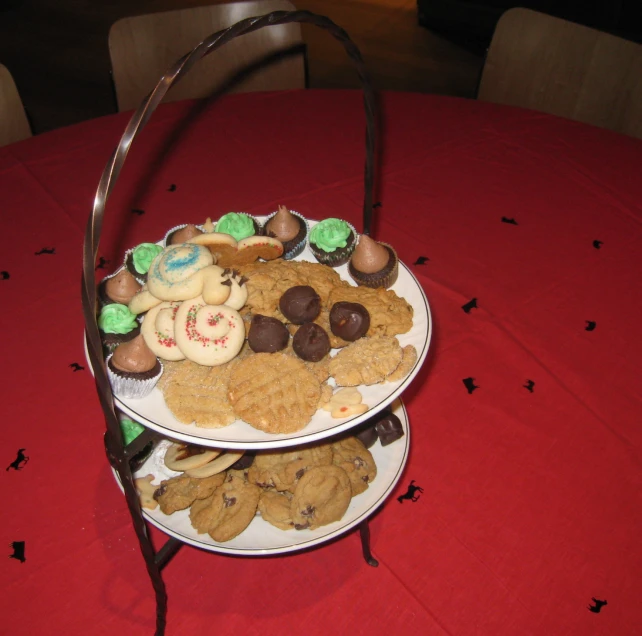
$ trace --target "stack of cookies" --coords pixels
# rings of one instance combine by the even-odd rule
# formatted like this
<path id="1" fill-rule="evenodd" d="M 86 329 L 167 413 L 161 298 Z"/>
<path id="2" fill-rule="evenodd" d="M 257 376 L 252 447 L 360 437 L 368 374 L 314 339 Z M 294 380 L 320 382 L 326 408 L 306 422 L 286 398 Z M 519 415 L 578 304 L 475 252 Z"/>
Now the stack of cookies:
<path id="1" fill-rule="evenodd" d="M 171 443 L 164 452 L 164 464 L 170 471 L 177 471 L 177 476 L 164 480 L 158 485 L 152 485 L 155 476 L 151 474 L 135 479 L 144 509 L 159 509 L 166 515 L 188 509 L 191 524 L 199 534 L 206 533 L 216 542 L 226 542 L 237 536 L 247 528 L 257 514 L 267 522 L 282 530 L 312 530 L 342 519 L 353 497 L 363 493 L 376 477 L 377 469 L 372 455 L 360 440 L 350 435 L 319 443 L 281 451 L 259 451 L 254 455 L 240 451 L 225 451 L 177 442 Z"/>

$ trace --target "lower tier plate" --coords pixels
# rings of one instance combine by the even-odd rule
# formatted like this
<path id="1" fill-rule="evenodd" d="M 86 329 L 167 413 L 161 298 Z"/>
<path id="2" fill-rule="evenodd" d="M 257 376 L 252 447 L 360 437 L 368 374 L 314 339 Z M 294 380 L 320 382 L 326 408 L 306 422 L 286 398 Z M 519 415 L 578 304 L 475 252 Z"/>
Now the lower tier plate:
<path id="1" fill-rule="evenodd" d="M 167 516 L 159 510 L 143 510 L 144 517 L 157 528 L 171 536 L 196 547 L 215 552 L 249 556 L 281 554 L 306 549 L 328 541 L 351 529 L 372 514 L 385 500 L 400 479 L 408 457 L 410 438 L 407 413 L 401 400 L 396 400 L 392 405 L 392 410 L 400 419 L 405 435 L 400 439 L 383 448 L 378 440 L 370 449 L 377 467 L 377 476 L 366 491 L 352 498 L 349 508 L 341 520 L 314 530 L 295 530 L 283 531 L 268 523 L 257 515 L 245 531 L 230 541 L 218 544 L 207 534 L 198 534 L 191 524 L 188 510 L 179 511 Z M 141 477 L 152 474 L 156 477 L 152 483 L 156 484 L 177 474 L 164 467 L 163 458 L 167 444 L 162 441 L 134 476 Z M 121 481 L 113 471 L 119 486 Z"/>

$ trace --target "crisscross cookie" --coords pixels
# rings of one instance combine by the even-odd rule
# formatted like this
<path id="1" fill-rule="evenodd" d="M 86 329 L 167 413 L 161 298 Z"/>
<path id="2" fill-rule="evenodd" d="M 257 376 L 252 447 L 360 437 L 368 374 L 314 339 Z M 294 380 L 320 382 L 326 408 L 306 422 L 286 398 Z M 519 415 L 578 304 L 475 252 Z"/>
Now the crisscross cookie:
<path id="1" fill-rule="evenodd" d="M 320 382 L 306 367 L 302 361 L 280 353 L 258 353 L 241 361 L 233 368 L 229 383 L 229 399 L 236 415 L 257 429 L 270 433 L 291 433 L 301 429 L 309 422 L 317 408 L 321 393 Z"/>

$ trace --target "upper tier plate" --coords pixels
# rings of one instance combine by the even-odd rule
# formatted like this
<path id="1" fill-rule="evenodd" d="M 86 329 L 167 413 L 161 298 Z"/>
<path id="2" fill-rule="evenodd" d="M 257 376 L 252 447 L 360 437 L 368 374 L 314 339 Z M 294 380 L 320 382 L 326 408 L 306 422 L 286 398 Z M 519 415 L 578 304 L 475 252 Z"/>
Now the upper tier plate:
<path id="1" fill-rule="evenodd" d="M 412 305 L 414 312 L 412 329 L 408 333 L 397 336 L 401 346 L 414 345 L 418 354 L 417 362 L 407 377 L 400 381 L 359 387 L 364 403 L 370 407 L 369 411 L 356 417 L 341 419 L 332 418 L 329 412 L 318 410 L 307 425 L 300 431 L 290 434 L 269 434 L 254 428 L 242 420 L 237 420 L 227 427 L 211 429 L 184 424 L 176 420 L 166 405 L 161 391 L 156 387 L 147 397 L 140 399 L 115 398 L 115 405 L 136 421 L 167 436 L 195 444 L 225 448 L 258 449 L 284 447 L 317 441 L 348 429 L 369 418 L 389 404 L 405 390 L 421 368 L 428 351 L 431 337 L 432 323 L 428 301 L 418 281 L 406 266 L 400 262 L 398 281 L 390 288 Z M 343 279 L 354 285 L 345 265 L 335 269 Z M 297 259 L 317 262 L 307 247 Z M 310 227 L 316 223 L 311 220 Z"/>

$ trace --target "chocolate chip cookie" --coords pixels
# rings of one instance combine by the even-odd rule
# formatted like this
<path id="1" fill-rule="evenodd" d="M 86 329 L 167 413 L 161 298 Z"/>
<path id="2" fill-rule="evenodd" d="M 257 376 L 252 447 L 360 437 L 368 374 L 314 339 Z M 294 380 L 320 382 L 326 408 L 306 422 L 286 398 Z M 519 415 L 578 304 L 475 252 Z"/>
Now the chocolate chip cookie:
<path id="1" fill-rule="evenodd" d="M 350 480 L 346 472 L 338 466 L 323 466 L 310 468 L 301 478 L 297 484 L 291 504 L 291 512 L 292 520 L 296 529 L 315 529 L 321 526 L 340 520 L 348 508 L 352 496 Z"/>

